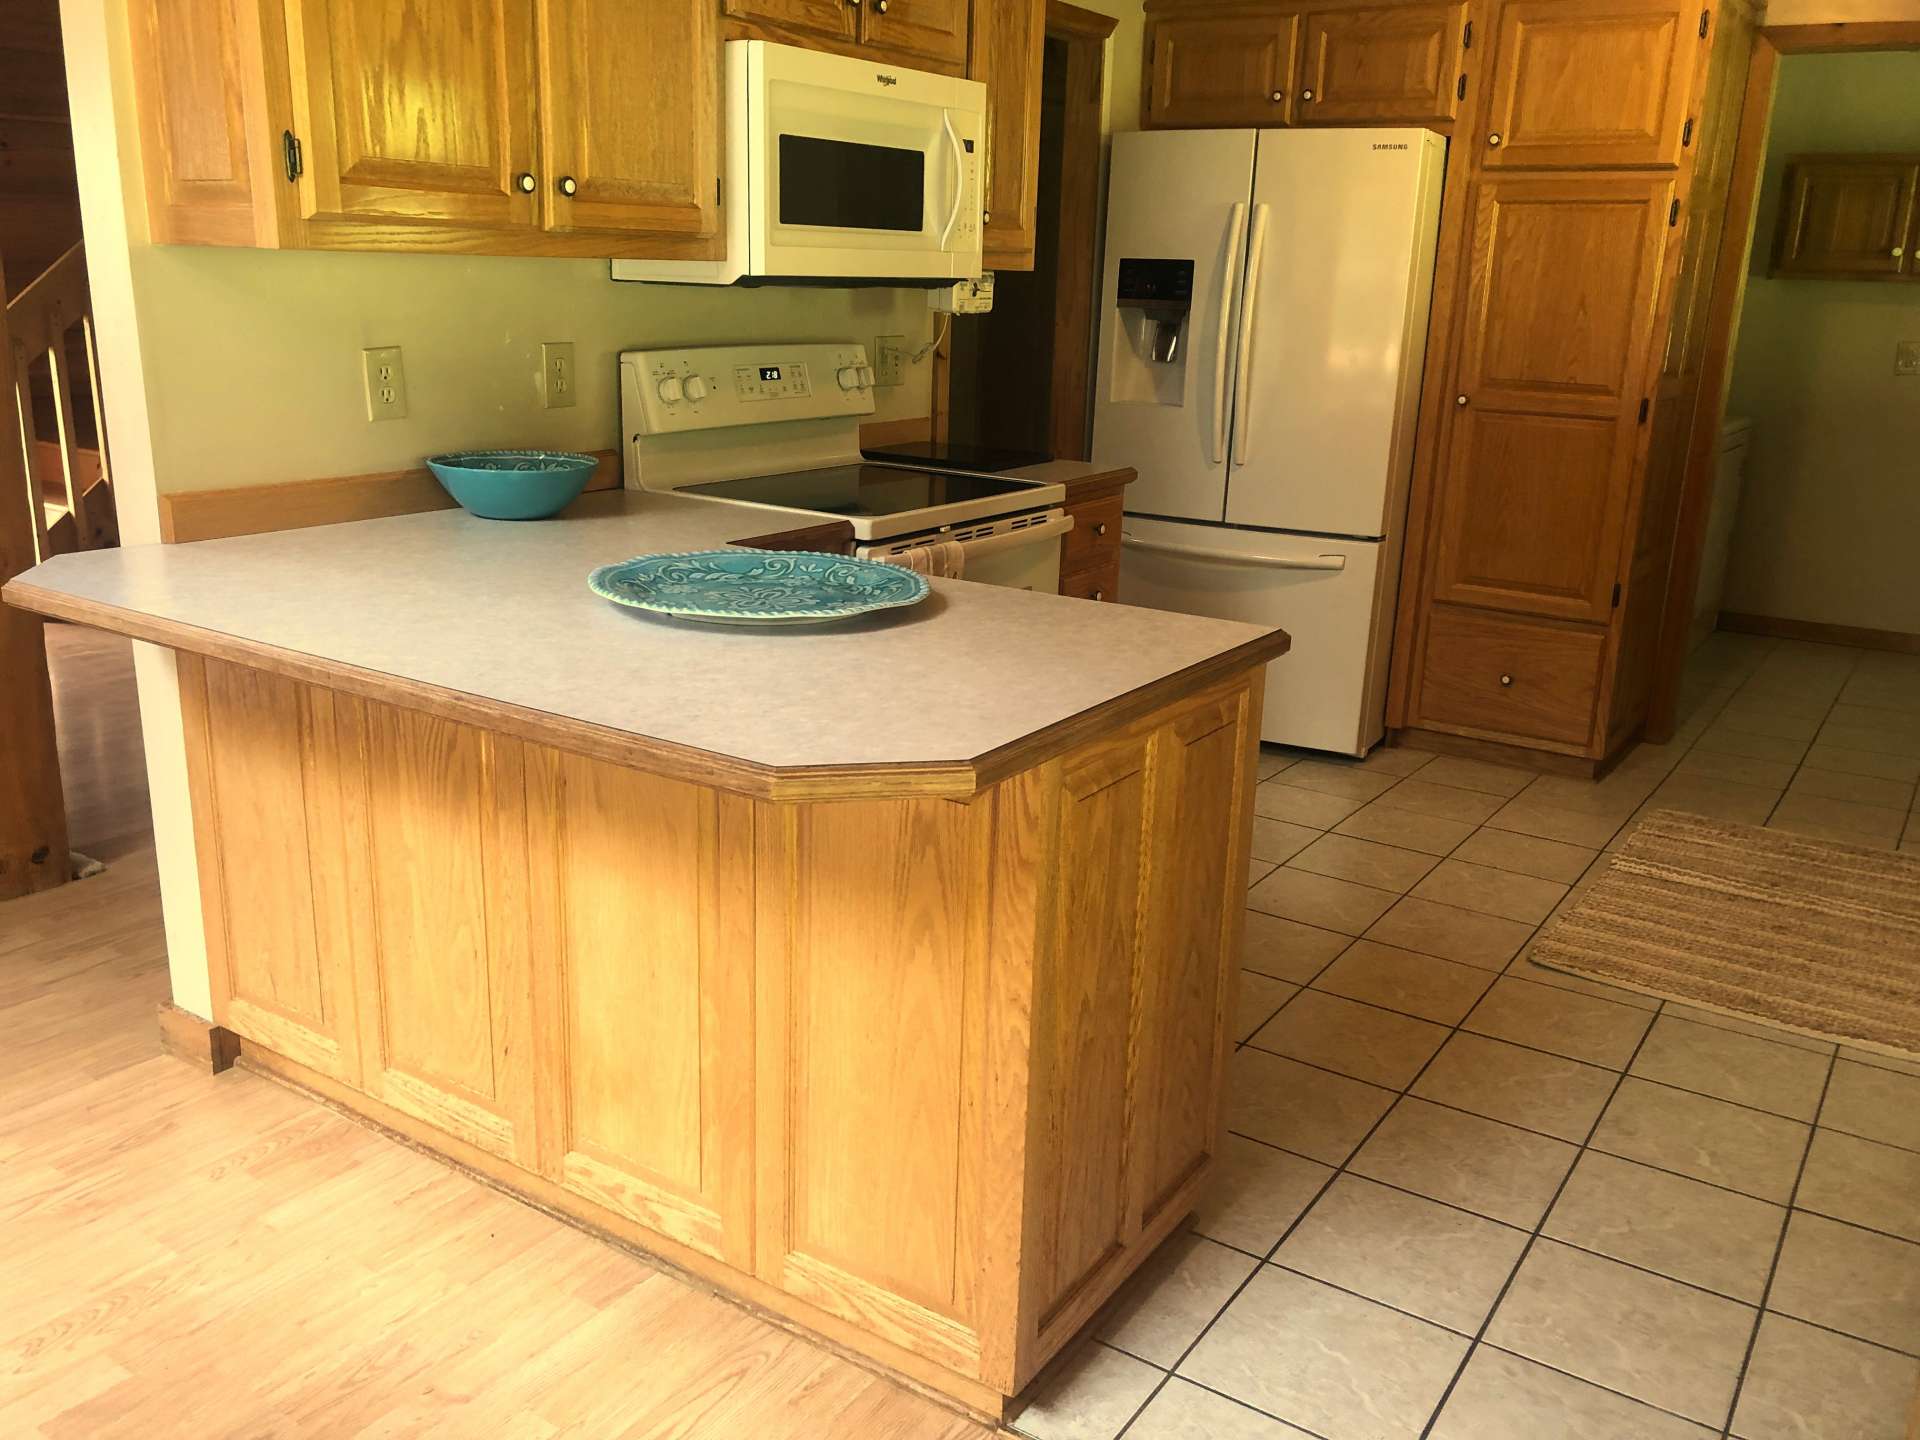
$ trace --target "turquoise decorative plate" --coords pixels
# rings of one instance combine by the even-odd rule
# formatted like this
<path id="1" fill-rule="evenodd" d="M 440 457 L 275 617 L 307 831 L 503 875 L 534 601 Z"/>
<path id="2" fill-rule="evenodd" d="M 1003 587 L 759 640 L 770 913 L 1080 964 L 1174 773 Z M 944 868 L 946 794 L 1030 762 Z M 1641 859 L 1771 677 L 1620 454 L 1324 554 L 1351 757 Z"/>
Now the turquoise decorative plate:
<path id="1" fill-rule="evenodd" d="M 643 556 L 596 568 L 587 579 L 592 592 L 616 603 L 690 620 L 748 625 L 822 623 L 919 602 L 930 593 L 926 578 L 912 571 L 879 562 L 815 552 L 770 551 L 735 547 L 722 550 Z"/>

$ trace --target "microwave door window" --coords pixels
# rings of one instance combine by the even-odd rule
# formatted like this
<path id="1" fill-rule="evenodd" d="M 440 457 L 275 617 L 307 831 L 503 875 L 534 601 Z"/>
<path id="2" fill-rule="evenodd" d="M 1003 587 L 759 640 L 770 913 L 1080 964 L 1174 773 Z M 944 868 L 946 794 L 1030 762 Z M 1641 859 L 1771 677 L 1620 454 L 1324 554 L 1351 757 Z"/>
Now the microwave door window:
<path id="1" fill-rule="evenodd" d="M 821 229 L 919 233 L 925 228 L 926 156 L 924 150 L 891 147 L 808 135 L 782 133 L 778 145 L 778 224 Z"/>

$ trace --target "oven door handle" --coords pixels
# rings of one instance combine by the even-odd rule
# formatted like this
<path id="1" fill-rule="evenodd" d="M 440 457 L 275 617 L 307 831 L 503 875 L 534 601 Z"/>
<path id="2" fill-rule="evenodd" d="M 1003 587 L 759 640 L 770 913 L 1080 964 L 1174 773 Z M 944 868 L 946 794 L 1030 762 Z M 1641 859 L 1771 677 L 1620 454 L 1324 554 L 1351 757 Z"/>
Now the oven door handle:
<path id="1" fill-rule="evenodd" d="M 1226 563 L 1293 570 L 1334 572 L 1343 571 L 1346 564 L 1346 555 L 1325 553 L 1307 556 L 1281 556 L 1143 540 L 1123 531 L 1122 544 L 1128 548 Z"/>
<path id="2" fill-rule="evenodd" d="M 943 130 L 949 147 L 953 165 L 953 189 L 951 209 L 942 230 L 940 245 L 942 252 L 947 249 L 954 228 L 958 220 L 964 199 L 964 164 L 962 146 L 952 121 L 952 111 L 943 109 L 942 114 Z"/>

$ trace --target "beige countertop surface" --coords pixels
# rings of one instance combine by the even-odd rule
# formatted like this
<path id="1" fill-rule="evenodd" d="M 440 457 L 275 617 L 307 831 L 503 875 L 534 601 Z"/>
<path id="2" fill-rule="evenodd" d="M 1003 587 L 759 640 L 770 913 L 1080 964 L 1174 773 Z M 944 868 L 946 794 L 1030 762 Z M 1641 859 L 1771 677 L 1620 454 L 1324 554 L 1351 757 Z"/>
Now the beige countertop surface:
<path id="1" fill-rule="evenodd" d="M 223 656 L 385 698 L 376 680 L 404 682 L 396 703 L 445 697 L 519 713 L 523 729 L 544 719 L 597 728 L 608 745 L 627 737 L 761 771 L 970 764 L 1163 681 L 1265 660 L 1286 647 L 1282 632 L 1249 625 L 940 579 L 921 605 L 831 625 L 782 629 L 699 625 L 616 606 L 591 594 L 585 580 L 595 566 L 645 553 L 713 548 L 765 529 L 763 513 L 706 500 L 610 491 L 585 496 L 554 522 L 489 522 L 452 510 L 184 544 L 131 547 L 57 556 L 19 577 L 6 591 L 9 602 L 193 652 Z"/>

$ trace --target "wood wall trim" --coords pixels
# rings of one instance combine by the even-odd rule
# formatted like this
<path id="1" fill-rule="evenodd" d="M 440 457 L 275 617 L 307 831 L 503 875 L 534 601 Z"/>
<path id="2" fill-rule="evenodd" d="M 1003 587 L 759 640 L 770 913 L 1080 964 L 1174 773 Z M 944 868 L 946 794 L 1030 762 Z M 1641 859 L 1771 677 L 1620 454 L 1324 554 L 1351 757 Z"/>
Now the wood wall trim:
<path id="1" fill-rule="evenodd" d="M 863 449 L 926 441 L 933 437 L 933 421 L 932 416 L 922 416 L 865 422 L 860 426 L 859 437 Z"/>
<path id="2" fill-rule="evenodd" d="M 1046 33 L 1100 42 L 1109 38 L 1117 27 L 1117 17 L 1112 16 L 1061 0 L 1046 0 Z"/>
<path id="3" fill-rule="evenodd" d="M 454 508 L 455 503 L 425 467 L 255 486 L 217 488 L 162 494 L 159 498 L 161 538 L 164 542 L 177 543 L 334 524 Z M 618 451 L 590 451 L 599 463 L 586 488 L 590 491 L 620 489 L 622 468 Z"/>
<path id="4" fill-rule="evenodd" d="M 1920 654 L 1920 634 L 1769 616 L 1724 610 L 1719 613 L 1718 628 L 1739 633 L 1908 654 Z"/>
<path id="5" fill-rule="evenodd" d="M 1535 748 L 1424 727 L 1389 728 L 1386 744 L 1393 747 L 1403 746 L 1523 768 L 1547 774 L 1592 779 L 1602 773 L 1609 763 L 1559 751 Z"/>
<path id="6" fill-rule="evenodd" d="M 1785 54 L 1837 52 L 1847 50 L 1920 48 L 1920 21 L 1851 22 L 1763 27 L 1761 34 L 1777 52 Z"/>
<path id="7" fill-rule="evenodd" d="M 233 1066 L 239 1055 L 241 1040 L 236 1033 L 199 1017 L 169 1002 L 162 1002 L 158 1008 L 158 1025 L 162 1051 L 216 1075 Z"/>
<path id="8" fill-rule="evenodd" d="M 1059 0 L 1047 0 L 1045 34 L 1067 45 L 1063 126 L 1061 136 L 1061 190 L 1055 219 L 1059 230 L 1053 322 L 1055 341 L 1049 420 L 1050 448 L 1057 459 L 1089 458 L 1099 275 L 1097 267 L 1102 186 L 1102 99 L 1105 85 L 1106 43 L 1117 23 L 1114 19 Z"/>

